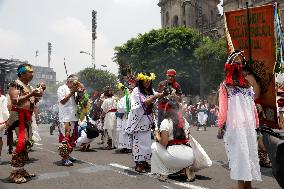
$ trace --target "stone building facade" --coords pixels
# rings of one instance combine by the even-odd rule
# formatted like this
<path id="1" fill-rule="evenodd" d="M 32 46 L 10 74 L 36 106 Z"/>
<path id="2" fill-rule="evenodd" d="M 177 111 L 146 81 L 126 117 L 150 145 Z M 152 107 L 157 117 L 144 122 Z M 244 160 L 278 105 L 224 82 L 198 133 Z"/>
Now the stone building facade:
<path id="1" fill-rule="evenodd" d="M 216 27 L 216 23 L 220 20 L 221 16 L 219 13 L 217 6 L 220 2 L 220 0 L 159 0 L 158 6 L 162 7 L 161 8 L 161 23 L 162 27 L 180 27 L 178 26 L 192 27 L 197 29 L 201 32 L 205 32 Z"/>
<path id="2" fill-rule="evenodd" d="M 223 0 L 223 10 L 224 12 L 241 8 L 244 8 L 247 1 L 249 4 L 249 6 L 254 6 L 252 7 L 259 6 L 267 4 L 270 4 L 274 2 L 274 0 Z M 283 26 L 284 20 L 284 0 L 277 0 L 278 4 L 279 2 L 279 7 L 281 16 L 282 24 Z"/>
<path id="3" fill-rule="evenodd" d="M 20 64 L 27 63 L 29 62 L 25 61 L 21 61 L 16 59 L 1 59 L 0 57 L 0 90 L 4 92 L 5 93 L 7 92 L 7 88 L 9 83 L 17 78 L 16 72 L 17 68 Z M 34 74 L 33 81 L 32 79 L 31 85 L 34 86 L 40 82 L 44 82 L 47 86 L 50 85 L 55 86 L 56 84 L 56 73 L 52 68 L 39 66 L 33 66 Z"/>

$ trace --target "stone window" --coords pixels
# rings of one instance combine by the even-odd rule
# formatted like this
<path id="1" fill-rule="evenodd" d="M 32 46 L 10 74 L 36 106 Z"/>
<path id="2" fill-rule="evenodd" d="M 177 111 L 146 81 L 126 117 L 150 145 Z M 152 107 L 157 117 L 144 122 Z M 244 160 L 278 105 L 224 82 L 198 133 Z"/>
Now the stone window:
<path id="1" fill-rule="evenodd" d="M 176 14 L 173 18 L 173 27 L 178 27 L 179 25 L 179 18 Z"/>
<path id="2" fill-rule="evenodd" d="M 168 26 L 169 26 L 169 12 L 166 12 L 166 21 L 165 25 Z"/>

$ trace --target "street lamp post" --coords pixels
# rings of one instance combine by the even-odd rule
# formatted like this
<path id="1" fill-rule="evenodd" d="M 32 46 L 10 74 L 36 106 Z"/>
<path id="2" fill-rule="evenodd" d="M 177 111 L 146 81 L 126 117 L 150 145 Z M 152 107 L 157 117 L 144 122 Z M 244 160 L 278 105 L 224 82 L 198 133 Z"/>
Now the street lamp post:
<path id="1" fill-rule="evenodd" d="M 92 54 L 88 52 L 84 51 L 80 51 L 81 54 L 86 54 L 90 56 L 91 56 L 92 60 L 92 65 L 94 68 L 95 70 L 95 65 L 93 61 L 93 59 L 94 59 Z"/>

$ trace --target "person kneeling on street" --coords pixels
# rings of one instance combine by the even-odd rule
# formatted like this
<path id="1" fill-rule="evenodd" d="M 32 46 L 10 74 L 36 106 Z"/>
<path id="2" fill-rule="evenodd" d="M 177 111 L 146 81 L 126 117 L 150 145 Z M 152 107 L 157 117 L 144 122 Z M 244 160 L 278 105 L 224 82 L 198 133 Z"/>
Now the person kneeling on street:
<path id="1" fill-rule="evenodd" d="M 156 136 L 157 142 L 154 142 L 151 147 L 152 151 L 151 164 L 151 173 L 159 174 L 162 176 L 168 176 L 175 173 L 179 172 L 187 176 L 187 181 L 192 181 L 195 179 L 195 175 L 192 166 L 195 160 L 192 148 L 190 147 L 189 142 L 188 136 L 189 132 L 189 123 L 184 119 L 179 111 L 179 104 L 174 99 L 170 99 L 166 106 L 165 111 L 165 119 L 161 123 L 160 131 L 156 132 Z"/>

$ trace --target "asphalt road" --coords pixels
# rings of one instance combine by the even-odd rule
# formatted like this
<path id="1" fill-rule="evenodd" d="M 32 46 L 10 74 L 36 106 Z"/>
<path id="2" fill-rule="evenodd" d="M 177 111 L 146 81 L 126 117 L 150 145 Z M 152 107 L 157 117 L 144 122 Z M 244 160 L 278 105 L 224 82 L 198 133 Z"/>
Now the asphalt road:
<path id="1" fill-rule="evenodd" d="M 40 134 L 43 139 L 33 147 L 34 150 L 29 154 L 31 161 L 25 168 L 30 172 L 34 173 L 38 176 L 24 184 L 19 185 L 10 183 L 6 180 L 11 170 L 8 162 L 11 158 L 7 153 L 7 147 L 5 146 L 2 152 L 2 157 L 4 164 L 0 166 L 0 189 L 79 189 L 87 189 L 91 188 L 106 189 L 138 189 L 142 188 L 165 189 L 187 188 L 196 189 L 203 189 L 207 188 L 214 189 L 226 189 L 236 185 L 234 181 L 230 180 L 225 151 L 223 141 L 216 138 L 217 128 L 210 128 L 206 131 L 196 131 L 196 128 L 192 128 L 191 132 L 194 137 L 203 147 L 213 161 L 213 166 L 207 169 L 202 170 L 196 173 L 197 177 L 195 181 L 189 183 L 183 178 L 177 178 L 166 180 L 162 180 L 153 175 L 147 174 L 138 174 L 133 171 L 134 165 L 130 154 L 122 154 L 118 153 L 114 150 L 108 151 L 100 149 L 102 146 L 97 144 L 98 140 L 93 142 L 91 147 L 91 151 L 87 152 L 82 152 L 77 150 L 73 151 L 72 156 L 77 159 L 73 167 L 65 167 L 61 165 L 60 157 L 57 151 L 58 141 L 56 132 L 53 136 L 49 135 L 49 125 L 40 125 Z M 253 187 L 259 189 L 280 189 L 277 183 L 272 176 L 271 169 L 261 169 L 263 182 L 253 182 Z"/>

